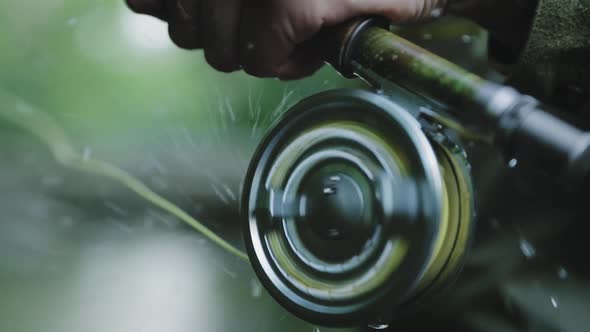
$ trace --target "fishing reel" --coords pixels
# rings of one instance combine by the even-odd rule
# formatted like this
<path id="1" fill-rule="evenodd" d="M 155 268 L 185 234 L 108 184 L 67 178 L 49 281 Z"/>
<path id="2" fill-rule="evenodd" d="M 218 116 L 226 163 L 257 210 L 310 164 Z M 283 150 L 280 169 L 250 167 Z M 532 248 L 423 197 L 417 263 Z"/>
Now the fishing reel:
<path id="1" fill-rule="evenodd" d="M 355 90 L 339 90 L 314 95 L 294 106 L 270 132 L 262 142 L 252 161 L 244 190 L 243 210 L 246 216 L 246 242 L 254 268 L 263 284 L 276 300 L 301 318 L 326 325 L 351 325 L 368 324 L 391 319 L 398 306 L 404 311 L 410 304 L 438 291 L 451 280 L 459 269 L 469 241 L 474 213 L 471 179 L 466 155 L 457 143 L 443 132 L 439 123 L 422 119 L 418 107 L 411 109 L 404 103 L 375 92 Z"/>
<path id="2" fill-rule="evenodd" d="M 489 82 L 393 34 L 376 20 L 356 21 L 328 31 L 319 39 L 328 51 L 324 58 L 344 75 L 356 74 L 381 91 L 380 81 L 395 83 L 388 93 L 354 90 L 329 91 L 305 99 L 288 111 L 262 141 L 253 158 L 243 187 L 242 212 L 246 247 L 255 272 L 270 294 L 282 305 L 300 318 L 323 325 L 346 326 L 387 323 L 424 302 L 451 282 L 459 271 L 468 248 L 474 223 L 474 203 L 469 164 L 456 132 L 475 129 L 476 136 L 490 138 L 489 142 L 507 155 L 541 162 L 542 166 L 574 179 L 590 174 L 590 135 L 545 112 L 539 102 L 508 87 Z"/>

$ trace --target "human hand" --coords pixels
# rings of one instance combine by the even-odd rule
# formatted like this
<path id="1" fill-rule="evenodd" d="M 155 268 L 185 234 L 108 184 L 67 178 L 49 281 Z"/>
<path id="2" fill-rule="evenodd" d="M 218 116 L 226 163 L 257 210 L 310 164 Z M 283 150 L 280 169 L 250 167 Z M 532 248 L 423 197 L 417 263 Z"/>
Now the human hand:
<path id="1" fill-rule="evenodd" d="M 170 38 L 180 47 L 188 49 L 204 49 L 206 59 L 211 66 L 220 71 L 229 72 L 242 69 L 249 74 L 260 77 L 277 77 L 283 79 L 296 79 L 310 75 L 322 66 L 322 62 L 302 47 L 302 43 L 310 39 L 324 27 L 338 24 L 357 16 L 370 15 L 383 16 L 396 23 L 413 22 L 440 16 L 447 1 L 443 0 L 127 0 L 129 7 L 136 12 L 158 17 L 168 22 Z"/>

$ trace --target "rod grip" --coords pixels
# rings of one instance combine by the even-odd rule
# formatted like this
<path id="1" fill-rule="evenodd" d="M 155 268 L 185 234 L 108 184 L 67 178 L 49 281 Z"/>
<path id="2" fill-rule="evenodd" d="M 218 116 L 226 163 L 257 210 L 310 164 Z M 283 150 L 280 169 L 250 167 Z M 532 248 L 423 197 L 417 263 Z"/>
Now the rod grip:
<path id="1" fill-rule="evenodd" d="M 323 28 L 318 35 L 306 43 L 305 48 L 319 55 L 322 60 L 331 65 L 341 74 L 346 77 L 351 78 L 355 76 L 351 63 L 353 52 L 357 51 L 358 45 L 356 41 L 360 34 L 370 27 L 379 27 L 387 29 L 390 25 L 389 21 L 383 18 L 375 17 L 363 17 L 353 19 L 338 25 Z"/>
<path id="2" fill-rule="evenodd" d="M 535 161 L 540 168 L 562 176 L 570 187 L 580 186 L 590 174 L 590 133 L 582 131 L 539 107 L 520 113 L 519 125 L 512 133 L 512 146 L 516 155 L 527 160 Z"/>
<path id="3" fill-rule="evenodd" d="M 498 138 L 496 144 L 505 154 L 529 161 L 552 174 L 568 178 L 570 183 L 574 184 L 590 174 L 590 133 L 582 131 L 546 111 L 538 101 L 507 86 L 499 85 L 486 80 L 396 35 L 388 30 L 389 21 L 377 18 L 359 18 L 337 26 L 323 29 L 317 37 L 312 40 L 314 48 L 319 51 L 321 57 L 346 77 L 361 76 L 370 72 L 419 94 L 423 94 L 446 104 L 457 118 L 464 123 L 477 124 L 482 132 L 493 129 L 493 136 Z M 362 69 L 354 73 L 351 65 L 353 62 Z"/>

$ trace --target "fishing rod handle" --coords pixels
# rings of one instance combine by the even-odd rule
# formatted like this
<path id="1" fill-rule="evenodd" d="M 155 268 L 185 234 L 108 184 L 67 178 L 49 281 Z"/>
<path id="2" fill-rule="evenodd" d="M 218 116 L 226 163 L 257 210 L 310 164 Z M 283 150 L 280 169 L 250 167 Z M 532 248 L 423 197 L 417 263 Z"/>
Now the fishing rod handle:
<path id="1" fill-rule="evenodd" d="M 323 59 L 346 77 L 360 76 L 371 82 L 369 75 L 376 75 L 383 79 L 446 104 L 457 118 L 490 133 L 495 140 L 495 144 L 507 157 L 530 160 L 547 172 L 567 178 L 573 184 L 590 174 L 590 133 L 584 132 L 553 115 L 547 112 L 545 107 L 532 97 L 522 94 L 510 87 L 488 81 L 429 51 L 389 31 L 389 21 L 377 18 L 366 18 L 351 21 L 341 25 L 324 29 L 314 43 L 319 49 Z"/>

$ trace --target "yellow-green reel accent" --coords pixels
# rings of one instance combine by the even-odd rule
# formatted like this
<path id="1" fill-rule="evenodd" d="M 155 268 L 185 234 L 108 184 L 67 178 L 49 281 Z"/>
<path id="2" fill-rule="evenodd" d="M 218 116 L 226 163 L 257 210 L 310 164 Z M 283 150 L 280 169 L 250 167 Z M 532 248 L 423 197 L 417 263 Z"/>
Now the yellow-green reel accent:
<path id="1" fill-rule="evenodd" d="M 474 210 L 474 198 L 470 174 L 470 167 L 463 154 L 458 152 L 458 148 L 447 143 L 432 142 L 436 153 L 443 182 L 443 206 L 441 224 L 441 232 L 434 250 L 432 259 L 417 291 L 417 297 L 423 298 L 427 294 L 437 293 L 451 282 L 460 270 L 469 245 L 473 226 Z"/>

